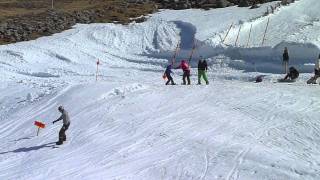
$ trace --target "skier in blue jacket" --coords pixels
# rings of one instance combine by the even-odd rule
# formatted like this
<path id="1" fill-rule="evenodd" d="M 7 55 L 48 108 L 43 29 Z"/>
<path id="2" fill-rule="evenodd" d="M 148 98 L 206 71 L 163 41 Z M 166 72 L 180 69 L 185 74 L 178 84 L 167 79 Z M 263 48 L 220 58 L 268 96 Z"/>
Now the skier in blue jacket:
<path id="1" fill-rule="evenodd" d="M 167 76 L 168 81 L 166 83 L 167 86 L 171 81 L 171 85 L 175 85 L 175 84 L 171 75 L 173 73 L 172 70 L 172 65 L 168 65 L 166 69 L 164 74 L 165 76 L 166 78 Z"/>

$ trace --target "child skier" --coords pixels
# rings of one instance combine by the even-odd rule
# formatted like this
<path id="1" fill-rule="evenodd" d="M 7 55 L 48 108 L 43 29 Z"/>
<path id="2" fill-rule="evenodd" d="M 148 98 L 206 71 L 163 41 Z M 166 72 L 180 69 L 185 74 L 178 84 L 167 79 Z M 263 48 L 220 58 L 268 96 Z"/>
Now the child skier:
<path id="1" fill-rule="evenodd" d="M 176 69 L 180 69 L 180 67 L 183 71 L 183 85 L 186 85 L 186 78 L 188 82 L 188 86 L 189 85 L 191 84 L 190 79 L 190 69 L 188 63 L 184 60 L 182 60 L 181 63 Z"/>
<path id="2" fill-rule="evenodd" d="M 172 69 L 172 65 L 168 65 L 165 71 L 164 76 L 167 77 L 168 81 L 166 83 L 167 86 L 171 81 L 171 85 L 175 85 L 174 81 L 171 75 L 172 73 L 173 75 Z"/>
<path id="3" fill-rule="evenodd" d="M 68 129 L 70 125 L 70 120 L 69 116 L 67 112 L 63 107 L 64 106 L 59 106 L 58 109 L 61 114 L 62 114 L 57 120 L 53 121 L 53 124 L 58 121 L 63 120 L 63 125 L 59 132 L 59 141 L 55 143 L 58 145 L 64 144 L 63 143 L 63 141 L 66 141 L 66 135 L 65 133 Z"/>

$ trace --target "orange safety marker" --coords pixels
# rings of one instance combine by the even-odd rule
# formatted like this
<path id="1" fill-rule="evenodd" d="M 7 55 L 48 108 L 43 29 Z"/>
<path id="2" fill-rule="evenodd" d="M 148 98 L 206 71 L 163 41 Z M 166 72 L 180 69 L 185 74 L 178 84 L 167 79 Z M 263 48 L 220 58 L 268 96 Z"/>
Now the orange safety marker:
<path id="1" fill-rule="evenodd" d="M 165 73 L 164 73 L 162 77 L 163 77 L 164 80 L 167 80 L 167 77 Z"/>
<path id="2" fill-rule="evenodd" d="M 45 124 L 41 122 L 37 121 L 36 122 L 35 120 L 34 125 L 38 127 L 37 134 L 38 137 L 40 130 L 41 127 L 42 129 L 45 128 Z"/>

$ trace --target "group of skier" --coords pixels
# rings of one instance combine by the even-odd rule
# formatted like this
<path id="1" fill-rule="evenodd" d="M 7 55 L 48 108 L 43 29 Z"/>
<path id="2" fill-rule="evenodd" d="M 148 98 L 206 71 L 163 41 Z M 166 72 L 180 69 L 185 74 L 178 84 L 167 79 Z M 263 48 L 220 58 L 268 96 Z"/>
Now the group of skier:
<path id="1" fill-rule="evenodd" d="M 172 68 L 173 69 L 182 69 L 183 73 L 183 79 L 182 77 L 183 83 L 181 84 L 185 85 L 189 85 L 191 84 L 190 77 L 191 72 L 190 67 L 187 61 L 186 60 L 182 60 L 178 66 L 174 68 L 174 63 L 171 64 L 167 66 L 163 76 L 165 78 L 167 78 L 166 85 L 175 85 L 175 83 L 171 74 L 173 74 Z M 59 139 L 57 143 L 55 144 L 59 145 L 63 144 L 64 141 L 66 141 L 66 135 L 65 133 L 68 129 L 70 125 L 70 120 L 69 116 L 67 112 L 64 108 L 65 107 L 59 105 L 58 110 L 61 114 L 61 115 L 57 120 L 53 121 L 53 124 L 57 122 L 58 121 L 63 120 L 63 125 L 60 130 L 59 133 Z M 284 71 L 286 75 L 283 80 L 294 80 L 298 78 L 299 77 L 299 73 L 297 69 L 293 67 L 293 66 L 288 69 L 289 61 L 289 56 L 288 49 L 286 46 L 283 53 L 283 63 Z M 208 65 L 206 60 L 201 56 L 200 57 L 198 63 L 198 84 L 201 85 L 201 79 L 203 78 L 207 86 L 209 83 L 207 76 L 208 66 Z M 307 83 L 310 84 L 312 83 L 315 84 L 317 79 L 320 77 L 320 53 L 319 56 L 315 63 L 314 76 L 310 79 L 309 79 Z M 257 76 L 259 77 L 259 82 L 261 82 L 262 81 L 261 76 Z"/>
<path id="2" fill-rule="evenodd" d="M 170 85 L 176 85 L 171 75 L 173 73 L 172 69 L 182 69 L 183 73 L 182 79 L 183 81 L 182 85 L 191 85 L 191 81 L 190 78 L 191 72 L 190 67 L 187 61 L 186 60 L 182 60 L 178 67 L 174 67 L 173 63 L 167 66 L 165 71 L 163 77 L 165 80 L 167 77 L 166 85 L 172 84 Z M 198 62 L 198 85 L 201 85 L 201 78 L 203 78 L 207 85 L 209 84 L 208 77 L 207 79 L 207 74 L 208 66 L 206 61 L 201 55 L 200 58 Z"/>
<path id="3" fill-rule="evenodd" d="M 289 80 L 290 81 L 295 81 L 299 76 L 299 72 L 296 68 L 292 66 L 288 69 L 289 61 L 289 55 L 288 48 L 286 47 L 284 48 L 283 57 L 283 63 L 284 71 L 286 75 L 282 80 L 285 81 Z"/>
<path id="4" fill-rule="evenodd" d="M 289 56 L 288 48 L 286 47 L 284 48 L 283 57 L 283 63 L 284 71 L 286 75 L 283 80 L 286 81 L 286 80 L 295 81 L 299 76 L 299 72 L 296 68 L 292 66 L 288 69 L 289 61 L 290 57 Z M 320 77 L 320 53 L 317 59 L 316 59 L 314 71 L 314 76 L 310 78 L 307 82 L 309 84 L 316 84 L 317 79 Z"/>

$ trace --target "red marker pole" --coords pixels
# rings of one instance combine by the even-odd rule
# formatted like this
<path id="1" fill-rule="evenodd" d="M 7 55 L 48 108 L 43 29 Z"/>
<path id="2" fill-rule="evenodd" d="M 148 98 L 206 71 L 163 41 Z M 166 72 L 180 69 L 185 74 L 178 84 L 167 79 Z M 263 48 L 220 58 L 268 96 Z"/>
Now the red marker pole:
<path id="1" fill-rule="evenodd" d="M 35 120 L 34 125 L 38 127 L 37 132 L 37 137 L 39 135 L 40 129 L 41 128 L 45 128 L 45 124 L 41 122 L 37 121 L 36 122 Z"/>
<path id="2" fill-rule="evenodd" d="M 99 59 L 96 63 L 97 64 L 96 75 L 96 81 L 98 81 L 98 72 L 99 68 L 98 70 L 100 63 Z"/>
<path id="3" fill-rule="evenodd" d="M 37 134 L 38 137 L 40 131 L 40 127 L 38 127 Z"/>

